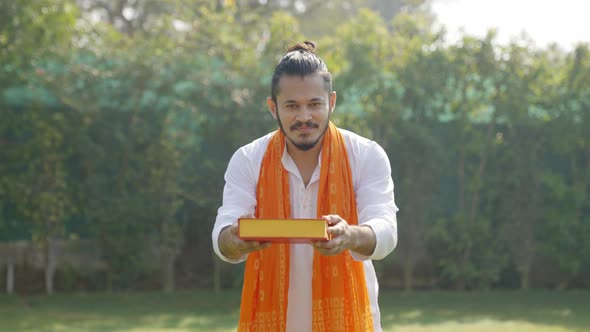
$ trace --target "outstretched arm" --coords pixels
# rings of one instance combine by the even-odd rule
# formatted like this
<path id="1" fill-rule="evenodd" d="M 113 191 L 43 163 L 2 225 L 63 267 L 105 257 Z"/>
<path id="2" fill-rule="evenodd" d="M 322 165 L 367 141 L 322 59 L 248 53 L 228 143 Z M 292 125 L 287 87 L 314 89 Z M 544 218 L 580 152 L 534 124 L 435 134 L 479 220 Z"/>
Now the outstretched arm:
<path id="1" fill-rule="evenodd" d="M 254 166 L 252 160 L 242 148 L 232 156 L 225 174 L 225 184 L 223 194 L 223 202 L 218 212 L 212 234 L 212 242 L 215 253 L 223 260 L 232 263 L 238 263 L 244 261 L 247 257 L 247 253 L 251 251 L 248 248 L 257 246 L 255 244 L 242 241 L 237 237 L 237 220 L 242 216 L 249 216 L 253 215 L 256 204 L 256 178 Z"/>
<path id="2" fill-rule="evenodd" d="M 373 259 L 377 260 L 386 257 L 395 247 L 397 243 L 397 223 L 396 214 L 397 208 L 394 201 L 393 184 L 389 160 L 384 150 L 377 143 L 372 142 L 358 158 L 362 161 L 354 171 L 358 172 L 359 179 L 355 191 L 358 215 L 358 226 L 349 225 L 347 221 L 336 215 L 324 216 L 331 223 L 327 231 L 334 236 L 331 241 L 323 242 L 314 242 L 313 246 L 321 253 L 325 255 L 335 255 L 347 249 L 351 250 L 351 254 L 355 260 Z"/>

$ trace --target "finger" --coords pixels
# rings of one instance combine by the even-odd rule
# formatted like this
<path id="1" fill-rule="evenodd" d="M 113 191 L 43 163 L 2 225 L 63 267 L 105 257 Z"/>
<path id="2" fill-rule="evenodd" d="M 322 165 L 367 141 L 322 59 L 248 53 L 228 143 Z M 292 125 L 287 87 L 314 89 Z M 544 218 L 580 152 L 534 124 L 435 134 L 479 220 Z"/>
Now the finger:
<path id="1" fill-rule="evenodd" d="M 317 250 L 324 250 L 326 247 L 322 244 L 318 243 L 314 243 L 316 244 L 313 244 L 313 248 Z"/>
<path id="2" fill-rule="evenodd" d="M 268 242 L 264 242 L 260 243 L 260 244 L 256 250 L 262 250 L 267 248 L 271 246 L 272 243 Z"/>
<path id="3" fill-rule="evenodd" d="M 271 244 L 272 243 L 267 242 L 263 242 L 261 243 L 256 244 L 258 245 L 253 245 L 247 248 L 247 252 L 252 252 L 268 248 Z"/>
<path id="4" fill-rule="evenodd" d="M 337 219 L 335 215 L 324 215 L 326 216 L 322 216 L 322 220 L 323 219 L 327 221 L 328 221 L 329 225 L 333 225 L 337 223 L 338 221 L 338 217 Z"/>
<path id="5" fill-rule="evenodd" d="M 314 241 L 311 243 L 313 247 L 323 248 L 324 247 L 332 241 Z"/>
<path id="6" fill-rule="evenodd" d="M 342 251 L 338 248 L 334 248 L 330 249 L 317 249 L 319 253 L 325 256 L 331 256 L 339 254 Z"/>
<path id="7" fill-rule="evenodd" d="M 248 250 L 255 248 L 253 249 L 260 247 L 261 243 L 258 241 L 244 241 L 244 247 L 247 251 Z"/>
<path id="8" fill-rule="evenodd" d="M 343 218 L 338 215 L 327 215 L 324 219 L 328 221 L 329 225 L 330 226 L 334 226 L 339 224 L 343 222 L 346 222 Z"/>
<path id="9" fill-rule="evenodd" d="M 339 224 L 328 228 L 327 230 L 328 234 L 334 235 L 336 236 L 341 235 L 345 233 L 345 228 L 343 224 Z"/>
<path id="10" fill-rule="evenodd" d="M 316 249 L 325 250 L 331 250 L 337 247 L 338 247 L 338 242 L 335 240 L 330 240 L 332 241 L 320 242 L 316 242 L 314 246 Z"/>
<path id="11" fill-rule="evenodd" d="M 266 241 L 243 241 L 246 248 L 261 248 L 259 249 L 265 248 L 271 245 L 273 243 Z"/>

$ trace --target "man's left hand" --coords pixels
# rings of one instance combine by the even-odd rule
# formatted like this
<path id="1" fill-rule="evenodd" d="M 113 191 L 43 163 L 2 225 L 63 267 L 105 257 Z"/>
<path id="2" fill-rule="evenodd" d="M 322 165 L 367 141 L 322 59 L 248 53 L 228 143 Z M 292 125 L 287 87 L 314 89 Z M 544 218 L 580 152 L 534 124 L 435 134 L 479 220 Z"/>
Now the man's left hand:
<path id="1" fill-rule="evenodd" d="M 345 220 L 338 215 L 329 215 L 321 217 L 329 222 L 327 231 L 331 236 L 331 240 L 327 241 L 313 241 L 311 245 L 323 255 L 330 256 L 339 254 L 345 250 L 354 248 L 355 239 L 354 236 L 353 226 L 349 225 L 346 220 Z"/>

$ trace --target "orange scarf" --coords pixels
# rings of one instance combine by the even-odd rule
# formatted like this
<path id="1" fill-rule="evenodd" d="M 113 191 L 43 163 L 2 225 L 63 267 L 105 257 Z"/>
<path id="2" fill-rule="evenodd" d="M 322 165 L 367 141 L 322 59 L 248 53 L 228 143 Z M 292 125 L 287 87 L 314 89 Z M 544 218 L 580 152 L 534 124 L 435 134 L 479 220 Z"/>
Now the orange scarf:
<path id="1" fill-rule="evenodd" d="M 314 332 L 357 331 L 373 331 L 373 322 L 362 262 L 353 260 L 348 249 L 337 256 L 323 256 L 314 250 L 313 263 L 312 292 L 312 323 Z M 238 331 L 285 331 L 288 300 L 290 257 L 289 244 L 274 244 L 269 248 L 249 254 L 245 269 Z M 344 139 L 334 124 L 330 123 L 323 142 L 318 199 L 317 218 L 329 214 L 338 214 L 353 226 L 358 224 L 355 198 L 350 167 Z M 288 173 L 283 166 L 281 161 L 285 146 L 285 137 L 279 129 L 271 138 L 262 163 L 257 190 L 257 199 L 256 218 L 291 218 L 289 183 Z"/>

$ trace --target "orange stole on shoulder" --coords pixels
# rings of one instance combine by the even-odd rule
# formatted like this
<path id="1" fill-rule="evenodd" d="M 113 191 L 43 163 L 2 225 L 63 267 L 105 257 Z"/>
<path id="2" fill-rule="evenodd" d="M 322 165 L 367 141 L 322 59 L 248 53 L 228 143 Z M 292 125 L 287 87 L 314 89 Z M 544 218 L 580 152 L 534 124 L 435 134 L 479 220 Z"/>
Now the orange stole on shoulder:
<path id="1" fill-rule="evenodd" d="M 374 331 L 373 322 L 362 262 L 355 261 L 348 250 L 336 256 L 323 256 L 314 250 L 312 285 L 312 328 L 314 332 L 342 332 Z M 289 244 L 272 244 L 266 249 L 249 254 L 245 268 L 238 331 L 285 331 L 288 300 L 290 257 Z M 330 214 L 338 214 L 352 225 L 358 225 L 358 219 L 351 171 L 344 139 L 334 124 L 330 123 L 323 142 L 318 199 L 317 217 Z M 284 168 L 281 161 L 285 146 L 285 138 L 281 131 L 277 130 L 270 141 L 263 159 L 257 189 L 256 218 L 283 219 L 291 218 L 288 172 Z"/>

